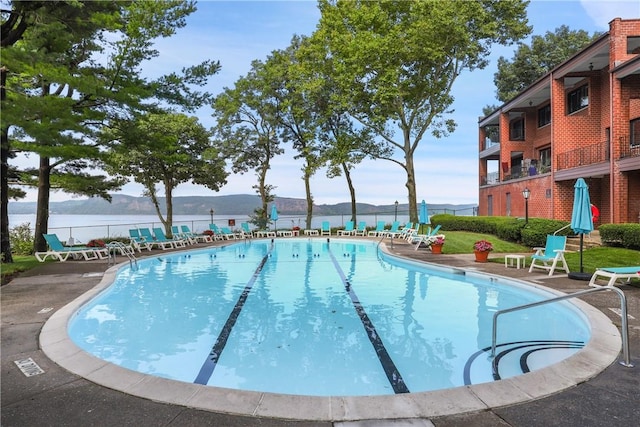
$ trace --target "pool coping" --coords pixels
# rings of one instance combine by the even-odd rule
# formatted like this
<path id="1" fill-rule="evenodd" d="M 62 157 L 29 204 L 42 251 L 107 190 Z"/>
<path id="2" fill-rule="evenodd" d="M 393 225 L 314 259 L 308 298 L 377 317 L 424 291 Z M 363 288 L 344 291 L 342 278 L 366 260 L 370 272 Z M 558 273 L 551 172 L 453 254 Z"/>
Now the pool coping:
<path id="1" fill-rule="evenodd" d="M 40 334 L 40 345 L 44 353 L 61 367 L 98 385 L 150 400 L 227 414 L 313 421 L 354 421 L 372 419 L 428 418 L 483 411 L 539 399 L 562 391 L 593 378 L 617 360 L 621 346 L 621 339 L 617 327 L 598 309 L 578 299 L 572 299 L 571 303 L 579 309 L 588 320 L 591 330 L 591 340 L 574 355 L 558 363 L 536 371 L 503 380 L 442 390 L 404 394 L 371 396 L 333 396 L 329 397 L 303 396 L 239 390 L 188 383 L 144 374 L 120 367 L 91 355 L 78 347 L 68 336 L 67 327 L 71 318 L 83 305 L 112 284 L 119 269 L 129 263 L 125 262 L 107 269 L 100 283 L 53 314 L 43 327 Z M 382 243 L 387 255 L 414 263 L 425 264 L 443 271 L 471 274 L 519 283 L 558 295 L 566 295 L 547 287 L 519 279 L 475 271 L 469 268 L 448 267 L 438 264 L 419 261 L 388 252 Z"/>

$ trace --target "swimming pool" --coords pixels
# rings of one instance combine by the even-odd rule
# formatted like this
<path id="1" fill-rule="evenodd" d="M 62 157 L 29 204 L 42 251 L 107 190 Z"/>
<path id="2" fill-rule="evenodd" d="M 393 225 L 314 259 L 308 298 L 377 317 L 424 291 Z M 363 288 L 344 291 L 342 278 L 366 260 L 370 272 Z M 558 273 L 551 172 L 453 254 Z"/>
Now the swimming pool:
<path id="1" fill-rule="evenodd" d="M 77 311 L 69 325 L 69 335 L 80 348 L 106 361 L 142 373 L 197 384 L 263 392 L 315 396 L 351 396 L 396 394 L 430 391 L 494 381 L 488 350 L 491 344 L 491 322 L 494 311 L 550 297 L 551 293 L 487 277 L 431 267 L 393 257 L 378 250 L 377 242 L 315 239 L 248 240 L 224 247 L 169 254 L 141 261 L 137 270 L 121 267 L 113 285 Z M 584 315 L 571 304 L 561 302 L 507 315 L 501 318 L 498 338 L 499 378 L 507 378 L 555 364 L 577 352 L 589 340 L 591 332 Z"/>

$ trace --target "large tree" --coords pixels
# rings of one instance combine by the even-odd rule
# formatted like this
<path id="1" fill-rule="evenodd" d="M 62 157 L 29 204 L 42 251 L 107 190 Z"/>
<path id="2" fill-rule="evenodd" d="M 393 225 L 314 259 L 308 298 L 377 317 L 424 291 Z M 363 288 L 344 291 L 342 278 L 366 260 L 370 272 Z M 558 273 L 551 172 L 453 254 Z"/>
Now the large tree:
<path id="1" fill-rule="evenodd" d="M 384 146 L 376 144 L 374 136 L 369 128 L 357 126 L 352 118 L 348 113 L 347 107 L 339 95 L 339 90 L 332 76 L 333 70 L 333 59 L 324 55 L 324 47 L 319 45 L 309 38 L 305 38 L 296 50 L 297 65 L 300 74 L 305 77 L 298 79 L 301 83 L 296 92 L 304 93 L 304 98 L 308 99 L 306 107 L 314 110 L 317 136 L 316 146 L 319 154 L 319 163 L 327 167 L 326 176 L 332 178 L 343 176 L 346 182 L 350 196 L 351 206 L 351 220 L 357 223 L 357 208 L 356 191 L 352 177 L 352 169 L 367 157 L 376 158 L 392 155 L 391 151 Z"/>
<path id="2" fill-rule="evenodd" d="M 525 36 L 530 32 L 526 18 L 527 1 L 518 0 L 432 1 L 338 1 L 320 0 L 321 20 L 314 37 L 327 49 L 326 57 L 332 59 L 336 82 L 351 116 L 380 137 L 382 142 L 400 153 L 401 157 L 380 156 L 397 164 L 405 170 L 411 221 L 418 222 L 414 156 L 420 142 L 428 131 L 437 139 L 454 130 L 456 124 L 448 117 L 453 99 L 450 88 L 462 71 L 485 68 L 492 44 L 508 44 Z"/>
<path id="3" fill-rule="evenodd" d="M 294 36 L 290 46 L 286 49 L 272 52 L 267 61 L 266 67 L 271 83 L 272 93 L 277 102 L 278 122 L 282 139 L 286 142 L 290 142 L 296 152 L 294 158 L 303 162 L 301 167 L 302 179 L 304 184 L 307 207 L 306 218 L 306 229 L 310 228 L 313 214 L 313 199 L 310 182 L 311 178 L 323 164 L 317 136 L 319 128 L 319 118 L 322 113 L 317 107 L 313 89 L 314 81 L 305 71 L 308 67 L 314 65 L 303 62 L 298 54 L 299 48 L 306 38 Z"/>
<path id="4" fill-rule="evenodd" d="M 530 44 L 520 43 L 510 61 L 503 57 L 498 58 L 498 70 L 494 75 L 494 82 L 496 86 L 496 94 L 498 99 L 503 102 L 507 102 L 538 79 L 579 51 L 599 37 L 602 33 L 595 33 L 591 35 L 585 30 L 570 30 L 568 26 L 562 25 L 553 32 L 549 31 L 542 36 L 536 35 L 532 37 Z"/>
<path id="5" fill-rule="evenodd" d="M 267 174 L 271 167 L 272 159 L 283 152 L 277 133 L 277 104 L 275 99 L 271 96 L 264 63 L 260 61 L 254 61 L 250 72 L 236 82 L 234 88 L 227 88 L 213 101 L 213 116 L 216 120 L 215 134 L 216 144 L 230 164 L 234 173 L 244 173 L 253 169 L 257 177 L 257 184 L 253 186 L 261 199 L 261 207 L 256 209 L 252 222 L 260 228 L 266 227 L 269 213 L 267 204 L 274 200 L 273 191 L 275 187 L 267 183 Z"/>
<path id="6" fill-rule="evenodd" d="M 173 210 L 172 197 L 173 191 L 179 184 L 190 182 L 201 185 L 216 191 L 225 183 L 226 176 L 224 160 L 210 142 L 211 133 L 198 122 L 197 118 L 173 113 L 165 114 L 146 114 L 136 119 L 113 123 L 109 131 L 104 132 L 104 137 L 113 145 L 110 154 L 108 170 L 114 174 L 130 177 L 144 186 L 146 195 L 151 199 L 167 234 L 171 234 L 171 227 L 173 223 Z M 161 206 L 157 191 L 158 183 L 163 186 L 165 206 Z"/>
<path id="7" fill-rule="evenodd" d="M 39 168 L 31 172 L 38 189 L 38 204 L 36 218 L 36 250 L 43 250 L 46 244 L 42 238 L 48 227 L 49 194 L 52 188 L 60 188 L 71 193 L 109 198 L 108 191 L 118 188 L 122 182 L 94 173 L 102 163 L 103 150 L 96 141 L 95 134 L 103 124 L 146 108 L 152 108 L 154 98 L 192 107 L 205 101 L 207 94 L 189 93 L 188 83 L 202 84 L 204 79 L 218 70 L 219 64 L 208 61 L 198 66 L 183 70 L 183 77 L 171 74 L 151 82 L 139 76 L 144 61 L 158 55 L 152 44 L 157 37 L 168 37 L 185 24 L 185 18 L 196 9 L 192 1 L 83 2 L 70 0 L 57 3 L 51 15 L 33 25 L 3 57 L 8 63 L 10 93 L 8 97 L 8 125 L 13 127 L 13 145 L 16 149 L 36 153 L 39 157 Z M 22 181 L 29 182 L 28 173 Z"/>

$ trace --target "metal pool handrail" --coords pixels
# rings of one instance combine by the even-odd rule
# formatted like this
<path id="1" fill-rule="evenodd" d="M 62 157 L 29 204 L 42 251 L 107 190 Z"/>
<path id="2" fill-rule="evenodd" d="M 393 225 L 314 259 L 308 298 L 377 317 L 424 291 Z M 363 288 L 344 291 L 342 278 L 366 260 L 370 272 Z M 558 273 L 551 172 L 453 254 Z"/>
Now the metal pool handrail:
<path id="1" fill-rule="evenodd" d="M 624 361 L 618 362 L 625 367 L 633 367 L 634 365 L 630 362 L 630 358 L 628 338 L 628 328 L 627 309 L 626 298 L 623 292 L 619 289 L 615 287 L 598 287 L 552 298 L 536 302 L 500 310 L 494 313 L 493 317 L 492 340 L 491 353 L 490 357 L 494 359 L 496 350 L 497 324 L 497 319 L 500 314 L 516 311 L 558 301 L 577 297 L 603 290 L 613 290 L 619 294 L 621 302 L 621 314 L 622 322 L 621 326 L 622 342 L 622 346 Z"/>

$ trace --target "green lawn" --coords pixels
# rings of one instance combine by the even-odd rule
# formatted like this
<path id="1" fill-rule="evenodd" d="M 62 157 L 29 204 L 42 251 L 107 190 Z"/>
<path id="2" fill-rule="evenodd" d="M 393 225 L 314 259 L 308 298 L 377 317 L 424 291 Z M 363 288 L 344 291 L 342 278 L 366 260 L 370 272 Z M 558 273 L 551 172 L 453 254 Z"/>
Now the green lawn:
<path id="1" fill-rule="evenodd" d="M 41 264 L 34 256 L 30 256 L 14 255 L 13 257 L 14 263 L 0 263 L 1 271 L 1 283 L 3 286 L 7 282 L 15 275 L 19 273 L 30 269 L 36 266 Z"/>
<path id="2" fill-rule="evenodd" d="M 494 236 L 460 231 L 458 232 L 446 232 L 446 242 L 442 252 L 446 254 L 457 254 L 472 253 L 474 241 L 485 239 L 491 242 L 495 248 L 488 260 L 494 262 L 504 263 L 503 254 L 516 253 L 533 253 L 532 248 L 501 240 Z M 590 273 L 601 267 L 616 267 L 640 265 L 640 251 L 622 248 L 606 247 L 596 247 L 583 250 L 583 271 Z M 565 255 L 570 271 L 580 271 L 580 252 L 567 252 Z"/>

